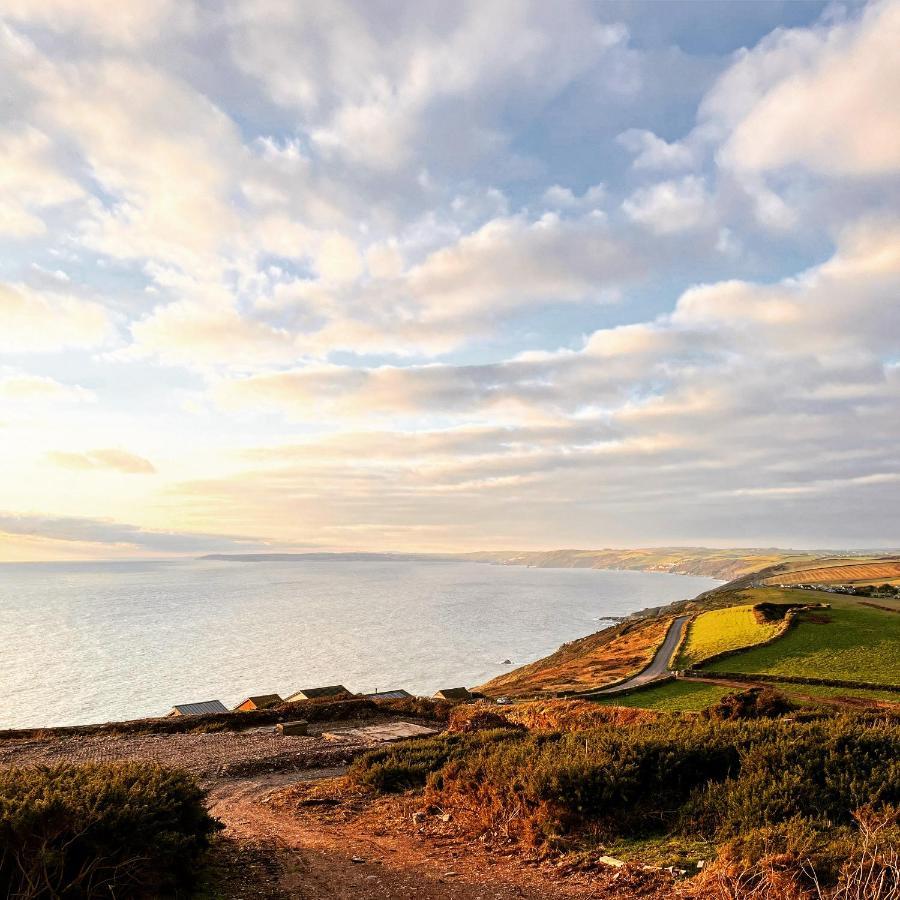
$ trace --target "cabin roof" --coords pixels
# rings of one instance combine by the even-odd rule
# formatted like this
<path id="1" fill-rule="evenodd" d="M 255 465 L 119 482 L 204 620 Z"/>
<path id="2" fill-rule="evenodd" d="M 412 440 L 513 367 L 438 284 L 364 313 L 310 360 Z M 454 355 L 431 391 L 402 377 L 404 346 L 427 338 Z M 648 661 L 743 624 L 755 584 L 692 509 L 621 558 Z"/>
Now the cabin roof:
<path id="1" fill-rule="evenodd" d="M 362 699 L 385 700 L 404 699 L 413 697 L 410 693 L 402 689 L 394 689 L 392 690 L 381 691 L 359 695 Z"/>
<path id="2" fill-rule="evenodd" d="M 248 702 L 251 702 L 260 709 L 269 706 L 279 704 L 283 702 L 281 697 L 276 693 L 271 694 L 255 695 L 249 696 L 242 701 L 237 705 L 241 706 Z"/>
<path id="3" fill-rule="evenodd" d="M 464 687 L 456 687 L 452 688 L 439 690 L 435 695 L 435 697 L 441 697 L 448 700 L 459 699 L 468 699 L 471 695 L 468 689 Z"/>
<path id="4" fill-rule="evenodd" d="M 199 702 L 175 705 L 171 710 L 182 715 L 199 715 L 203 714 L 228 712 L 228 710 L 220 700 L 208 700 Z"/>

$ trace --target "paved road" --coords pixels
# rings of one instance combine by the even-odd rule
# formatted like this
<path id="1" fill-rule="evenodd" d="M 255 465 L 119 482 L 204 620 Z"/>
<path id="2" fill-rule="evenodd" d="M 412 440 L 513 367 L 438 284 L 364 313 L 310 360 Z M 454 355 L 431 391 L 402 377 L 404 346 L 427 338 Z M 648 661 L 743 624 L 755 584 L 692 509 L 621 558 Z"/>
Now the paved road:
<path id="1" fill-rule="evenodd" d="M 674 619 L 663 643 L 648 666 L 638 674 L 623 682 L 613 687 L 593 692 L 597 694 L 611 694 L 642 685 L 669 673 L 669 662 L 680 640 L 685 626 L 691 616 L 681 616 Z"/>

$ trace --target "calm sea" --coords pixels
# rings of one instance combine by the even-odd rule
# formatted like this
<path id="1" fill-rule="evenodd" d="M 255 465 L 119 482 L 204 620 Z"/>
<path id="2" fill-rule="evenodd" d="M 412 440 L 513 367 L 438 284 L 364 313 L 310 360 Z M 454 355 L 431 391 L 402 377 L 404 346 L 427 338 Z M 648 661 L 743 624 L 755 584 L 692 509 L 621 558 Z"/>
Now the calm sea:
<path id="1" fill-rule="evenodd" d="M 302 687 L 339 683 L 358 693 L 402 687 L 414 693 L 430 694 L 443 687 L 474 686 L 510 668 L 550 653 L 562 643 L 600 629 L 599 617 L 625 615 L 641 608 L 690 597 L 717 584 L 713 579 L 655 573 L 510 567 L 464 562 L 336 561 L 246 562 L 168 560 L 90 563 L 0 564 L 0 727 L 26 727 L 96 722 L 163 714 L 176 703 L 218 698 L 230 707 L 249 694 L 277 692 L 284 696 Z"/>

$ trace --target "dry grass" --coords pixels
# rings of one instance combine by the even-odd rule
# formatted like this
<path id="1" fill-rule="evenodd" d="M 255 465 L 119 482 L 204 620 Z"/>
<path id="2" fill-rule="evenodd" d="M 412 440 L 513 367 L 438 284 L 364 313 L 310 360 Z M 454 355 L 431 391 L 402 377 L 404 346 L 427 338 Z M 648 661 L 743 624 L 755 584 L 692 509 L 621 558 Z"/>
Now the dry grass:
<path id="1" fill-rule="evenodd" d="M 770 853 L 751 866 L 744 862 L 723 859 L 697 880 L 700 892 L 687 894 L 693 900 L 900 900 L 900 858 L 896 837 L 897 810 L 890 807 L 878 812 L 864 806 L 853 815 L 859 835 L 856 846 L 840 869 L 835 884 L 824 886 L 814 866 L 794 853 Z"/>
<path id="2" fill-rule="evenodd" d="M 549 656 L 496 678 L 481 686 L 479 690 L 490 696 L 526 696 L 546 692 L 587 690 L 617 681 L 641 670 L 651 661 L 656 650 L 664 639 L 671 619 L 655 618 L 615 626 L 566 644 Z"/>
<path id="3" fill-rule="evenodd" d="M 573 700 L 551 700 L 517 705 L 508 709 L 506 716 L 512 722 L 523 725 L 530 730 L 552 730 L 571 731 L 597 727 L 601 725 L 621 726 L 657 720 L 658 715 L 651 710 L 630 708 L 619 706 L 604 706 L 589 701 Z"/>

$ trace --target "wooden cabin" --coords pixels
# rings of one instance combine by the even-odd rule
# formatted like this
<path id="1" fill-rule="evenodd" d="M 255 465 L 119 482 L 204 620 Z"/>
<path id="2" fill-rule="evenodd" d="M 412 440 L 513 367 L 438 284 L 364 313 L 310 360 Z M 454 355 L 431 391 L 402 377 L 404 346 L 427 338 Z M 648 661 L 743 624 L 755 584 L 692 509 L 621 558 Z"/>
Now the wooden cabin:
<path id="1" fill-rule="evenodd" d="M 444 689 L 440 690 L 433 695 L 433 699 L 444 700 L 455 702 L 467 701 L 473 699 L 473 696 L 467 688 L 463 687 Z"/>
<path id="2" fill-rule="evenodd" d="M 268 709 L 280 705 L 283 701 L 279 695 L 274 693 L 247 697 L 242 703 L 235 707 L 234 711 L 242 711 L 240 712 Z"/>
<path id="3" fill-rule="evenodd" d="M 293 702 L 305 700 L 310 700 L 326 698 L 335 698 L 345 695 L 352 696 L 350 691 L 342 685 L 317 687 L 298 690 L 286 698 L 284 702 Z"/>
<path id="4" fill-rule="evenodd" d="M 377 691 L 370 693 L 358 695 L 360 698 L 365 699 L 379 701 L 406 699 L 411 699 L 413 695 L 402 689 L 392 689 L 384 691 Z"/>

